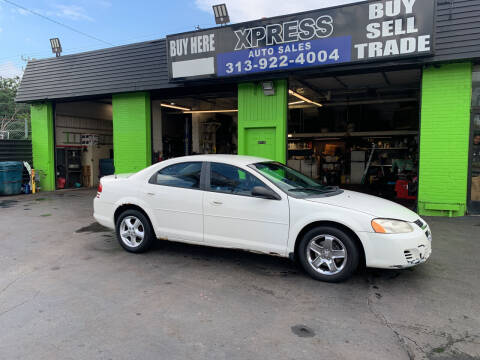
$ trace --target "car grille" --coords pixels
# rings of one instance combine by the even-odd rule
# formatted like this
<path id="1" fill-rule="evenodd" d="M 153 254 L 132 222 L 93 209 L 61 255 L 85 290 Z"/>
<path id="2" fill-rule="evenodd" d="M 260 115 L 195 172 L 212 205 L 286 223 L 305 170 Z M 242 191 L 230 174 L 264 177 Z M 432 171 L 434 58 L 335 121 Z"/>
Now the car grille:
<path id="1" fill-rule="evenodd" d="M 413 261 L 414 257 L 413 253 L 409 250 L 405 250 L 404 252 L 405 256 L 406 259 L 409 263 Z"/>
<path id="2" fill-rule="evenodd" d="M 420 245 L 419 244 L 418 248 L 410 249 L 404 251 L 404 256 L 408 263 L 414 265 L 424 261 L 424 260 L 430 256 L 431 250 L 430 246 Z"/>

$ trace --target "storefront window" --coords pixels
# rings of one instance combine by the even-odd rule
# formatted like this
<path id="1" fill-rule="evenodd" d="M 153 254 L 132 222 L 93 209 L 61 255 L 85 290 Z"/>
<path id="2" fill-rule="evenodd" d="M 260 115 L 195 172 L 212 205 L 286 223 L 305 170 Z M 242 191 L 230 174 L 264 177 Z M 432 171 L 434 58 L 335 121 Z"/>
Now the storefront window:
<path id="1" fill-rule="evenodd" d="M 470 213 L 480 213 L 480 67 L 475 67 L 473 74 L 473 82 L 472 105 L 472 130 L 471 161 L 471 179 L 470 202 Z"/>

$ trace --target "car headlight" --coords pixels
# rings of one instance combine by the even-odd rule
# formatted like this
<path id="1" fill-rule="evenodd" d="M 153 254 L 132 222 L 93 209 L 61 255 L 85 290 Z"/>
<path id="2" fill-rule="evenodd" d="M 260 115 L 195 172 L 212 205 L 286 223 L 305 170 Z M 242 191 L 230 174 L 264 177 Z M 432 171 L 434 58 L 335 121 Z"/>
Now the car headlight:
<path id="1" fill-rule="evenodd" d="M 406 233 L 412 232 L 414 230 L 412 226 L 407 222 L 398 220 L 388 219 L 374 219 L 371 223 L 373 230 L 377 233 L 391 234 Z"/>

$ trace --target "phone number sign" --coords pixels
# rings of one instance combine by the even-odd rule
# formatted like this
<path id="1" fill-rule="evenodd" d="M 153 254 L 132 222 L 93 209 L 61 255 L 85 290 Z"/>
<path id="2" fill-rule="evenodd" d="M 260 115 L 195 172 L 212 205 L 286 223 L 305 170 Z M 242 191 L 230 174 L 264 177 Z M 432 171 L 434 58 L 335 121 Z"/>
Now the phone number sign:
<path id="1" fill-rule="evenodd" d="M 272 46 L 258 49 L 252 49 L 220 54 L 217 57 L 217 73 L 218 77 L 245 75 L 254 73 L 284 69 L 294 69 L 332 64 L 338 64 L 351 61 L 351 36 L 344 37 L 321 39 L 290 44 Z"/>

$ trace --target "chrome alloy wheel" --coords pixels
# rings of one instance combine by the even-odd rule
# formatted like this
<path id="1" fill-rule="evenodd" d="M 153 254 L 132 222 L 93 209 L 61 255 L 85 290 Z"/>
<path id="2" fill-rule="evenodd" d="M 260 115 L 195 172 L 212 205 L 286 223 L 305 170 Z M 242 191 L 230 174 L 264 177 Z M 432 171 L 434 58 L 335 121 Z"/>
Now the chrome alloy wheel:
<path id="1" fill-rule="evenodd" d="M 130 247 L 135 248 L 141 245 L 145 237 L 145 231 L 144 227 L 142 223 L 139 219 L 134 216 L 128 216 L 123 219 L 120 226 L 120 236 L 125 245 Z"/>
<path id="2" fill-rule="evenodd" d="M 347 249 L 340 239 L 331 235 L 324 234 L 316 236 L 308 243 L 306 251 L 307 251 L 307 260 L 311 267 L 317 272 L 324 275 L 333 275 L 337 274 L 343 270 L 346 264 L 347 258 Z"/>

